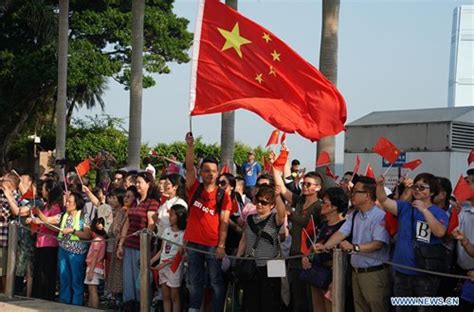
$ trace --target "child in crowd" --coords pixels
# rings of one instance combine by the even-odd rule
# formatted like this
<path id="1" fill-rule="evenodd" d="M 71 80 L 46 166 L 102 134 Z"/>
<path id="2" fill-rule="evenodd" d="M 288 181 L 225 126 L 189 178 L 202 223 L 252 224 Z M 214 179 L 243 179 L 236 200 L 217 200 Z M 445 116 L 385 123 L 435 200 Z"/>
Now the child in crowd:
<path id="1" fill-rule="evenodd" d="M 86 260 L 87 267 L 86 272 L 86 276 L 84 283 L 88 285 L 89 293 L 89 307 L 98 308 L 99 304 L 98 287 L 100 281 L 104 279 L 104 261 L 106 244 L 105 243 L 106 233 L 104 228 L 105 226 L 105 219 L 101 217 L 93 220 L 91 227 L 93 234 L 93 241 L 90 246 Z"/>
<path id="2" fill-rule="evenodd" d="M 176 257 L 180 257 L 179 253 L 181 252 L 176 244 L 182 244 L 183 242 L 184 231 L 186 227 L 187 209 L 182 205 L 177 204 L 170 207 L 169 217 L 170 225 L 163 231 L 163 241 L 161 249 L 152 259 L 151 264 L 159 259 L 161 259 L 157 269 L 160 269 L 159 274 L 159 281 L 163 294 L 163 304 L 165 312 L 180 312 L 180 301 L 179 297 L 180 293 L 182 269 L 182 264 L 174 261 Z"/>

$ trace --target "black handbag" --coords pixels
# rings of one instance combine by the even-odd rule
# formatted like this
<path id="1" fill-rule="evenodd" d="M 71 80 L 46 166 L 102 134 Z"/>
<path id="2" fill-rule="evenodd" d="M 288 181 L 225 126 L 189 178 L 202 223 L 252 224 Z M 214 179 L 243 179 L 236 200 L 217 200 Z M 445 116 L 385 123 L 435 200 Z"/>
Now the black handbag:
<path id="1" fill-rule="evenodd" d="M 332 281 L 332 270 L 322 264 L 318 255 L 315 255 L 313 259 L 312 265 L 310 269 L 302 270 L 299 277 L 301 281 L 307 283 L 316 288 L 320 289 L 327 290 Z"/>
<path id="2" fill-rule="evenodd" d="M 416 229 L 414 222 L 415 222 L 414 215 L 414 208 L 412 208 L 412 224 L 414 248 L 415 260 L 417 268 L 431 271 L 440 272 L 448 272 L 448 267 L 446 259 L 447 255 L 446 248 L 441 244 L 427 244 L 419 242 L 415 239 L 415 231 L 414 226 Z"/>
<path id="3" fill-rule="evenodd" d="M 255 258 L 255 252 L 257 248 L 259 242 L 262 237 L 263 232 L 264 233 L 263 229 L 269 220 L 271 215 L 265 219 L 255 226 L 258 229 L 256 234 L 257 236 L 251 251 L 250 255 L 245 256 L 248 259 L 237 259 L 236 264 L 235 270 L 235 274 L 238 280 L 242 282 L 247 282 L 257 278 L 257 266 L 255 260 L 251 260 L 251 258 Z M 253 222 L 250 216 L 248 222 Z M 255 232 L 254 227 L 251 226 L 250 228 Z"/>

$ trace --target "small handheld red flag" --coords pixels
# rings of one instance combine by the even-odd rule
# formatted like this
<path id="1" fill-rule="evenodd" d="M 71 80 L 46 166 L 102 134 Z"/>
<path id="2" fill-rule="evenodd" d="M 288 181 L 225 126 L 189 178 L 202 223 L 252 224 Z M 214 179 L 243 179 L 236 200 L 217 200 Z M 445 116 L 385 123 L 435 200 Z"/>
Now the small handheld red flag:
<path id="1" fill-rule="evenodd" d="M 397 233 L 398 229 L 398 220 L 395 216 L 388 212 L 386 212 L 385 215 L 385 228 L 391 237 L 392 237 Z"/>
<path id="2" fill-rule="evenodd" d="M 474 149 L 472 149 L 469 154 L 468 159 L 468 166 L 470 166 L 473 161 L 474 163 Z"/>
<path id="3" fill-rule="evenodd" d="M 373 151 L 381 156 L 387 160 L 390 164 L 394 164 L 400 154 L 400 150 L 390 141 L 384 137 L 380 137 L 380 138 L 377 142 L 373 148 Z"/>
<path id="4" fill-rule="evenodd" d="M 272 165 L 264 155 L 263 157 L 263 161 L 262 161 L 264 166 L 264 170 L 267 172 L 271 172 L 271 169 Z"/>
<path id="5" fill-rule="evenodd" d="M 415 170 L 418 166 L 422 164 L 422 160 L 421 159 L 417 159 L 403 164 L 402 168 L 410 169 L 411 170 Z"/>
<path id="6" fill-rule="evenodd" d="M 451 214 L 450 216 L 448 225 L 447 232 L 448 235 L 452 233 L 459 225 L 459 221 L 458 212 L 456 208 L 455 207 L 451 210 Z"/>
<path id="7" fill-rule="evenodd" d="M 331 162 L 330 156 L 326 151 L 322 151 L 319 156 L 316 162 L 316 168 L 318 167 L 325 166 L 329 165 Z"/>
<path id="8" fill-rule="evenodd" d="M 337 180 L 337 176 L 333 173 L 330 167 L 331 166 L 327 166 L 325 170 L 325 172 L 327 176 L 332 178 L 333 180 Z"/>
<path id="9" fill-rule="evenodd" d="M 181 252 L 178 252 L 175 257 L 174 257 L 170 266 L 171 271 L 174 273 L 176 272 L 183 258 L 183 256 Z"/>
<path id="10" fill-rule="evenodd" d="M 87 159 L 80 163 L 75 167 L 78 174 L 78 175 L 82 177 L 83 176 L 87 174 L 90 169 L 90 161 Z"/>
<path id="11" fill-rule="evenodd" d="M 282 171 L 288 159 L 288 154 L 289 156 L 288 150 L 284 149 L 282 150 L 281 150 L 279 155 L 277 159 L 274 161 L 273 166 L 276 169 Z"/>
<path id="12" fill-rule="evenodd" d="M 373 170 L 370 164 L 368 164 L 367 167 L 365 174 L 365 176 L 371 178 L 375 179 L 375 175 Z"/>
<path id="13" fill-rule="evenodd" d="M 280 144 L 282 144 L 286 142 L 286 132 L 283 132 L 283 133 L 280 139 Z"/>
<path id="14" fill-rule="evenodd" d="M 457 183 L 452 194 L 456 197 L 457 201 L 461 203 L 474 196 L 474 190 L 471 190 L 469 185 L 466 181 L 462 174 L 459 178 Z"/>
<path id="15" fill-rule="evenodd" d="M 356 161 L 353 171 L 353 176 L 358 173 L 360 166 L 361 161 L 359 155 L 356 156 Z"/>
<path id="16" fill-rule="evenodd" d="M 229 173 L 231 172 L 229 166 L 226 164 L 224 164 L 221 168 L 220 174 Z"/>
<path id="17" fill-rule="evenodd" d="M 280 131 L 278 130 L 273 130 L 267 142 L 266 147 L 270 146 L 271 145 L 278 144 L 278 142 Z"/>

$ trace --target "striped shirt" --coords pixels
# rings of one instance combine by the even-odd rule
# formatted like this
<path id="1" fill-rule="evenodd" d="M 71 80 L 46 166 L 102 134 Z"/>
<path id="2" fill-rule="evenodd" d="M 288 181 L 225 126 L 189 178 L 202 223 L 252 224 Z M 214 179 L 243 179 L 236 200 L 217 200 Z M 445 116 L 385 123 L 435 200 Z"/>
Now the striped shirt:
<path id="1" fill-rule="evenodd" d="M 140 203 L 135 207 L 129 209 L 128 213 L 129 227 L 126 235 L 130 235 L 137 231 L 142 230 L 148 226 L 147 212 L 158 212 L 159 204 L 156 200 L 152 199 L 147 199 Z M 136 249 L 140 249 L 140 239 L 139 235 L 134 235 L 127 238 L 124 243 L 124 247 Z"/>
<path id="2" fill-rule="evenodd" d="M 276 213 L 272 212 L 269 219 L 267 223 L 263 229 L 263 231 L 269 234 L 273 239 L 273 244 L 271 244 L 269 240 L 263 237 L 261 237 L 258 243 L 254 256 L 257 258 L 273 258 L 277 257 L 279 253 L 278 247 L 278 235 L 280 226 L 276 225 Z M 246 246 L 245 253 L 247 256 L 251 254 L 252 249 L 256 240 L 257 236 L 247 224 L 245 231 L 246 239 Z M 259 223 L 266 219 L 266 215 L 263 219 L 256 214 L 251 214 L 247 218 L 253 218 L 254 223 L 258 226 L 258 222 Z M 267 260 L 256 260 L 257 266 L 266 266 Z"/>
<path id="3" fill-rule="evenodd" d="M 0 193 L 0 247 L 7 247 L 8 245 L 8 223 L 13 219 L 8 201 L 4 193 L 2 193 L 4 192 Z M 19 193 L 15 190 L 13 193 L 14 198 L 18 203 L 18 201 L 20 197 Z"/>

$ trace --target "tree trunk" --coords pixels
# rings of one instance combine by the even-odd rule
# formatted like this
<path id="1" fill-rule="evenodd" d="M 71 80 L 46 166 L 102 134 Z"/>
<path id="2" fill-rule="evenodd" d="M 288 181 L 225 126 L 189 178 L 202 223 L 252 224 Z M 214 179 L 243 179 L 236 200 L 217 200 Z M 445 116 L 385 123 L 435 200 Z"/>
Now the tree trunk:
<path id="1" fill-rule="evenodd" d="M 65 159 L 66 123 L 67 76 L 68 58 L 68 34 L 69 28 L 68 24 L 69 8 L 69 0 L 59 0 L 59 28 L 58 51 L 58 81 L 56 111 L 56 160 Z M 60 166 L 56 165 L 56 170 L 60 171 Z M 62 173 L 58 175 L 62 178 Z"/>
<path id="2" fill-rule="evenodd" d="M 235 111 L 231 111 L 222 113 L 221 118 L 221 166 L 227 165 L 231 170 L 232 173 L 234 173 L 234 166 L 233 162 L 234 154 L 235 128 Z M 238 6 L 238 0 L 226 0 L 226 4 L 236 10 Z"/>
<path id="3" fill-rule="evenodd" d="M 335 85 L 337 85 L 337 66 L 338 44 L 338 32 L 339 16 L 340 0 L 323 0 L 321 41 L 320 50 L 320 58 L 319 71 Z M 327 137 L 321 138 L 317 144 L 317 157 L 323 151 L 328 152 L 331 158 L 331 167 L 334 172 L 335 152 L 335 136 L 329 136 Z M 324 170 L 324 168 L 318 168 L 318 171 Z"/>
<path id="4" fill-rule="evenodd" d="M 140 168 L 141 131 L 142 105 L 143 75 L 143 50 L 144 40 L 143 36 L 144 20 L 145 0 L 132 0 L 132 44 L 131 67 L 130 96 L 129 130 L 128 151 L 128 166 L 134 168 Z"/>

